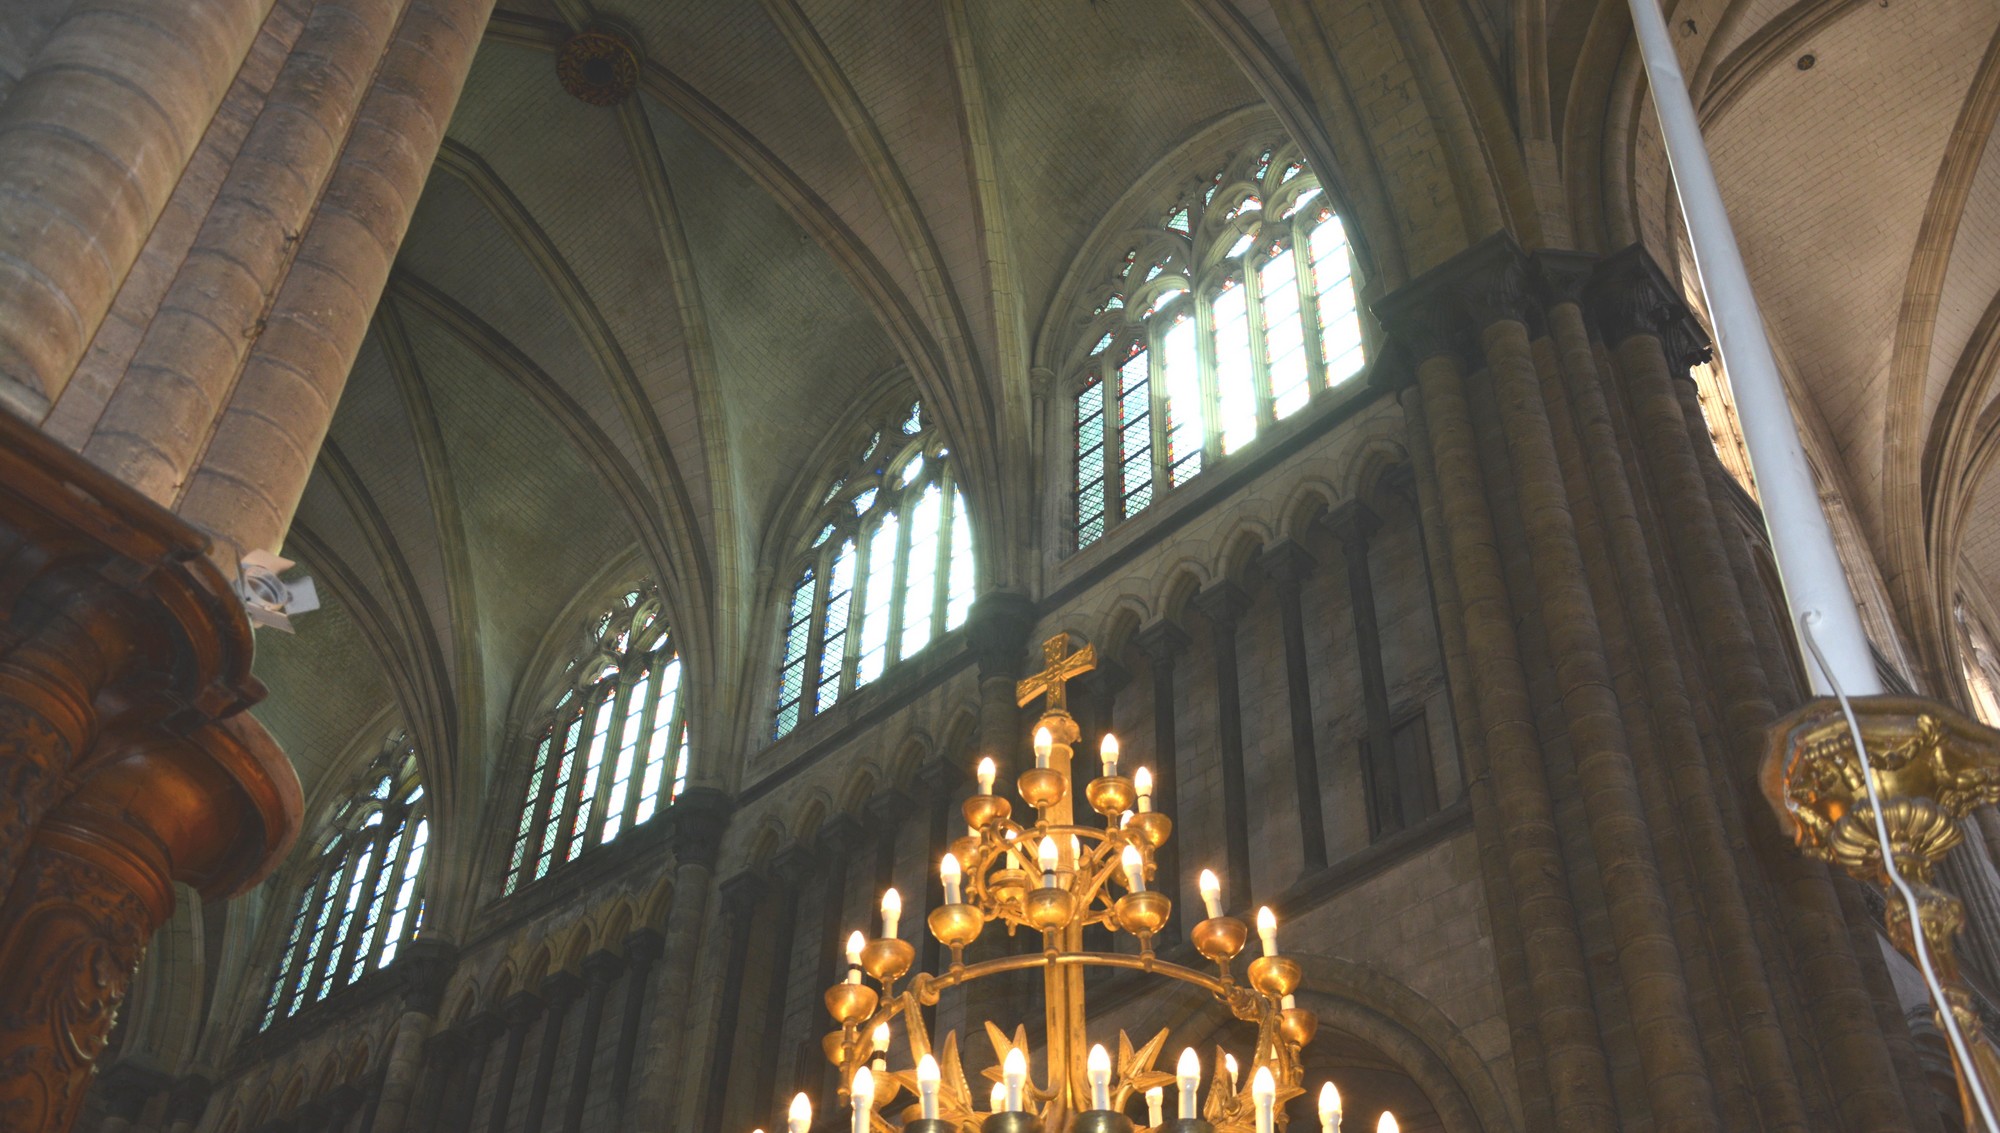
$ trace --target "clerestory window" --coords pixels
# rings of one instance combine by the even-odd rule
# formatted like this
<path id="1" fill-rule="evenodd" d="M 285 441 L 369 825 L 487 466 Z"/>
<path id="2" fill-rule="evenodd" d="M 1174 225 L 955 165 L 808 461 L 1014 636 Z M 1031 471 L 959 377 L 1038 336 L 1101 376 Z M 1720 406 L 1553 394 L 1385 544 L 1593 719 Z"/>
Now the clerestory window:
<path id="1" fill-rule="evenodd" d="M 687 703 L 683 691 L 683 664 L 666 621 L 657 589 L 651 582 L 631 586 L 591 623 L 587 645 L 568 663 L 562 689 L 536 736 L 503 884 L 503 896 L 651 819 L 684 788 L 688 763 Z"/>
<path id="2" fill-rule="evenodd" d="M 389 966 L 402 945 L 418 933 L 424 910 L 418 890 L 430 832 L 414 748 L 403 734 L 391 737 L 332 819 L 335 828 L 294 905 L 258 1029 L 262 1031 L 361 978 L 368 971 Z"/>
<path id="3" fill-rule="evenodd" d="M 810 716 L 830 709 L 842 696 L 879 678 L 888 668 L 964 622 L 974 594 L 972 536 L 964 499 L 956 483 L 942 431 L 933 427 L 918 403 L 909 402 L 874 423 L 857 453 L 825 488 L 791 587 L 783 622 L 774 734 L 781 738 Z"/>
<path id="4" fill-rule="evenodd" d="M 1082 361 L 1074 368 L 1073 531 L 1076 548 L 1087 547 L 1213 462 L 1245 448 L 1264 429 L 1306 407 L 1317 393 L 1338 386 L 1360 371 L 1364 362 L 1354 258 L 1345 229 L 1311 170 L 1284 145 L 1252 146 L 1164 202 L 1122 253 L 1113 258 L 1078 340 Z"/>

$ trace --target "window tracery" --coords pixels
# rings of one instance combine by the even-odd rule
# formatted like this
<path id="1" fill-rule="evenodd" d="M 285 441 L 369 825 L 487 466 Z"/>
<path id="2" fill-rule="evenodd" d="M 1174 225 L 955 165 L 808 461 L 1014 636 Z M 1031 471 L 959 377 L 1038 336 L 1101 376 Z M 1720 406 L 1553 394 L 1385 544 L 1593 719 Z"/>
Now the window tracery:
<path id="1" fill-rule="evenodd" d="M 809 530 L 815 533 L 797 568 L 783 623 L 774 734 L 781 738 L 809 717 L 832 708 L 842 696 L 879 678 L 889 666 L 918 652 L 940 635 L 963 624 L 973 596 L 973 560 L 970 525 L 942 431 L 934 427 L 918 402 L 900 403 L 872 428 L 857 456 L 835 477 Z"/>
<path id="2" fill-rule="evenodd" d="M 332 819 L 335 829 L 295 902 L 258 1029 L 262 1031 L 361 978 L 367 971 L 390 966 L 401 946 L 417 934 L 424 914 L 418 887 L 428 845 L 429 829 L 414 745 L 401 733 L 391 737 Z"/>
<path id="3" fill-rule="evenodd" d="M 1074 368 L 1073 534 L 1079 550 L 1196 476 L 1206 464 L 1244 449 L 1264 429 L 1304 408 L 1315 394 L 1350 379 L 1364 364 L 1354 257 L 1343 225 L 1313 173 L 1283 145 L 1251 146 L 1183 189 L 1113 260 L 1076 339 L 1084 359 Z"/>
<path id="4" fill-rule="evenodd" d="M 684 788 L 688 763 L 687 705 L 683 690 L 683 668 L 655 585 L 647 581 L 629 588 L 593 621 L 588 645 L 566 666 L 564 687 L 538 733 L 513 836 L 502 890 L 504 895 L 651 819 Z"/>

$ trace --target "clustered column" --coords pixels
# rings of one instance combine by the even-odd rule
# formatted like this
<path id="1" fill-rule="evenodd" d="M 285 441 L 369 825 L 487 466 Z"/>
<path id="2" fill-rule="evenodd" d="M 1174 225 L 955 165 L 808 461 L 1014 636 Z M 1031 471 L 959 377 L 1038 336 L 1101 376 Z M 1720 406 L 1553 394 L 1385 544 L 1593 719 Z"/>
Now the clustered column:
<path id="1" fill-rule="evenodd" d="M 1177 817 L 1184 813 L 1178 791 L 1178 769 L 1175 676 L 1176 659 L 1191 643 L 1191 639 L 1175 622 L 1163 620 L 1141 630 L 1135 637 L 1135 643 L 1147 658 L 1152 683 L 1153 739 L 1156 803 Z M 1179 885 L 1178 852 L 1179 839 L 1174 838 L 1161 847 L 1157 856 L 1158 876 L 1171 879 L 1170 884 Z M 1162 935 L 1163 944 L 1178 938 L 1178 918 L 1173 918 Z"/>
<path id="2" fill-rule="evenodd" d="M 1222 778 L 1227 879 L 1225 894 L 1232 908 L 1247 908 L 1253 897 L 1247 809 L 1247 787 L 1241 716 L 1241 692 L 1236 632 L 1239 619 L 1249 606 L 1249 596 L 1238 586 L 1225 580 L 1196 595 L 1194 602 L 1210 624 L 1218 711 L 1218 758 Z"/>
<path id="3" fill-rule="evenodd" d="M 1317 564 L 1295 541 L 1287 540 L 1266 549 L 1261 560 L 1262 571 L 1273 581 L 1279 600 L 1279 616 L 1285 649 L 1289 716 L 1303 868 L 1307 874 L 1326 868 L 1328 858 L 1311 693 L 1311 682 L 1304 628 L 1302 584 Z"/>

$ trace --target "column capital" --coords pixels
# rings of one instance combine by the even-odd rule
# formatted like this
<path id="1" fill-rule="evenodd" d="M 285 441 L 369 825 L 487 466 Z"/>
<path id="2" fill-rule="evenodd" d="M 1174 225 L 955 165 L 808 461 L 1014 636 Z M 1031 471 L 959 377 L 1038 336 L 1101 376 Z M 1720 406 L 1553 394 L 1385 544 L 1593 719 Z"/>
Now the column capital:
<path id="1" fill-rule="evenodd" d="M 963 767 L 943 757 L 934 757 L 920 766 L 914 776 L 914 784 L 926 799 L 934 803 L 941 803 L 949 799 L 952 792 L 968 778 Z"/>
<path id="2" fill-rule="evenodd" d="M 657 930 L 650 928 L 638 928 L 629 933 L 623 943 L 624 954 L 635 969 L 647 966 L 659 958 L 664 949 L 664 935 Z"/>
<path id="3" fill-rule="evenodd" d="M 1583 302 L 1599 258 L 1591 253 L 1557 249 L 1542 249 L 1531 254 L 1534 290 L 1542 304 L 1547 307 L 1565 304 L 1579 304 Z"/>
<path id="4" fill-rule="evenodd" d="M 895 831 L 915 811 L 917 804 L 909 795 L 896 787 L 890 786 L 868 798 L 863 805 L 865 811 L 873 821 L 878 832 Z"/>
<path id="5" fill-rule="evenodd" d="M 1710 352 L 1708 337 L 1670 279 L 1641 245 L 1634 244 L 1599 261 L 1591 276 L 1590 312 L 1605 343 L 1613 348 L 1636 335 L 1649 335 L 1659 338 L 1675 371 L 1684 373 L 1688 367 L 1708 359 Z"/>
<path id="6" fill-rule="evenodd" d="M 1364 547 L 1382 525 L 1379 515 L 1365 503 L 1357 499 L 1348 501 L 1333 509 L 1320 518 L 1319 523 L 1342 544 L 1350 549 L 1357 545 Z"/>
<path id="7" fill-rule="evenodd" d="M 1133 634 L 1133 641 L 1153 665 L 1171 667 L 1178 656 L 1192 643 L 1192 639 L 1179 624 L 1169 619 L 1163 618 Z"/>
<path id="8" fill-rule="evenodd" d="M 625 958 L 608 949 L 599 949 L 586 956 L 580 966 L 586 984 L 592 989 L 607 986 L 623 972 L 626 964 Z"/>
<path id="9" fill-rule="evenodd" d="M 769 883 L 755 871 L 743 871 L 720 883 L 719 890 L 723 912 L 732 919 L 747 920 L 769 888 Z"/>
<path id="10" fill-rule="evenodd" d="M 1200 612 L 1218 627 L 1232 627 L 1248 609 L 1251 603 L 1250 595 L 1240 586 L 1232 581 L 1225 580 L 1214 584 L 1194 596 L 1193 603 Z"/>
<path id="11" fill-rule="evenodd" d="M 584 984 L 581 976 L 565 969 L 559 969 L 545 977 L 541 985 L 541 992 L 551 1012 L 562 1011 L 581 994 Z"/>
<path id="12" fill-rule="evenodd" d="M 801 844 L 795 842 L 774 854 L 771 861 L 771 871 L 785 890 L 795 890 L 811 873 L 816 863 L 816 857 Z"/>
<path id="13" fill-rule="evenodd" d="M 1316 559 L 1293 539 L 1285 539 L 1273 544 L 1262 551 L 1258 559 L 1258 567 L 1267 576 L 1284 586 L 1295 587 L 1305 579 L 1311 576 L 1317 565 Z"/>
<path id="14" fill-rule="evenodd" d="M 1078 679 L 1091 694 L 1099 696 L 1113 696 L 1130 682 L 1132 675 L 1129 669 L 1115 659 L 1100 655 L 1095 669 Z"/>
<path id="15" fill-rule="evenodd" d="M 1374 304 L 1372 310 L 1411 362 L 1410 371 L 1432 357 L 1451 356 L 1469 364 L 1480 356 L 1478 333 L 1494 322 L 1506 320 L 1529 321 L 1535 307 L 1529 261 L 1511 235 L 1501 231 L 1477 243 L 1422 274 Z"/>
<path id="16" fill-rule="evenodd" d="M 974 599 L 967 618 L 967 642 L 977 659 L 982 680 L 995 678 L 1018 679 L 1023 671 L 1023 654 L 1036 620 L 1035 604 L 1027 595 L 1017 590 L 989 590 Z"/>
<path id="17" fill-rule="evenodd" d="M 850 814 L 842 813 L 831 817 L 822 824 L 818 836 L 818 841 L 823 850 L 834 856 L 844 855 L 859 845 L 865 835 L 866 829 L 862 823 Z"/>
<path id="18" fill-rule="evenodd" d="M 500 1009 L 504 1014 L 510 1027 L 522 1031 L 541 1015 L 546 1006 L 546 1001 L 534 991 L 523 990 L 514 993 L 501 1003 Z"/>
<path id="19" fill-rule="evenodd" d="M 668 812 L 673 822 L 672 838 L 676 862 L 680 865 L 696 865 L 712 869 L 717 861 L 723 835 L 733 812 L 733 800 L 725 793 L 714 788 L 692 787 L 683 791 Z"/>
<path id="20" fill-rule="evenodd" d="M 394 966 L 402 983 L 407 1008 L 434 1017 L 440 1010 L 445 989 L 458 964 L 458 949 L 448 941 L 420 937 L 401 948 Z"/>

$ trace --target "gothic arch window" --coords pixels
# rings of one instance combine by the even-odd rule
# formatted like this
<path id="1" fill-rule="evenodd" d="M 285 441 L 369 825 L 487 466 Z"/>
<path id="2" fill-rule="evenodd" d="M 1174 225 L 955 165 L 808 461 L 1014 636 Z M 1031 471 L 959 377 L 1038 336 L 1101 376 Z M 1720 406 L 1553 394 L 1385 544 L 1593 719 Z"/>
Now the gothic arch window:
<path id="1" fill-rule="evenodd" d="M 782 738 L 811 715 L 828 710 L 844 695 L 879 678 L 890 664 L 911 656 L 965 620 L 973 595 L 972 533 L 963 496 L 956 483 L 945 439 L 916 402 L 905 402 L 873 423 L 856 453 L 822 493 L 809 544 L 798 560 L 783 622 L 774 734 Z"/>
<path id="2" fill-rule="evenodd" d="M 430 833 L 415 750 L 405 735 L 391 737 L 332 819 L 335 829 L 294 904 L 259 1026 L 260 1031 L 360 979 L 366 972 L 392 964 L 401 945 L 416 935 L 423 919 L 423 905 L 418 889 Z"/>
<path id="3" fill-rule="evenodd" d="M 647 581 L 629 588 L 593 620 L 588 644 L 567 665 L 562 689 L 535 735 L 533 760 L 516 820 L 503 887 L 503 896 L 652 818 L 684 788 L 688 761 L 687 711 L 682 664 L 655 585 Z"/>
<path id="4" fill-rule="evenodd" d="M 1080 361 L 1069 376 L 1073 400 L 1073 532 L 1076 548 L 1086 547 L 1213 463 L 1248 446 L 1263 429 L 1304 409 L 1317 393 L 1339 386 L 1360 371 L 1364 362 L 1354 257 L 1342 220 L 1333 210 L 1317 178 L 1288 144 L 1250 145 L 1205 176 L 1175 188 L 1113 257 L 1076 343 Z"/>

